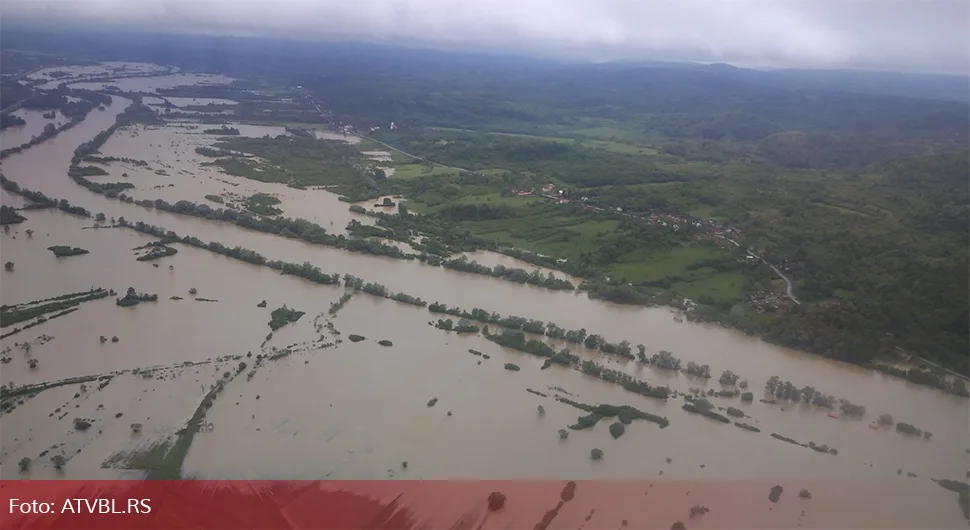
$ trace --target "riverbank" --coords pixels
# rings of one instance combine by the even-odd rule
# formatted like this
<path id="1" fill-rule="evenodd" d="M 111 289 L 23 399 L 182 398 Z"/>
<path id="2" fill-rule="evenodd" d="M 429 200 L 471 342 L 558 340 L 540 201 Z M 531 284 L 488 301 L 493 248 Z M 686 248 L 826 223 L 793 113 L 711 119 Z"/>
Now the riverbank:
<path id="1" fill-rule="evenodd" d="M 567 282 L 543 276 L 536 273 L 528 274 L 524 270 L 506 269 L 495 275 L 494 269 L 463 260 L 442 261 L 423 254 L 406 254 L 396 248 L 381 244 L 356 244 L 351 240 L 329 236 L 322 227 L 302 220 L 284 220 L 279 228 L 280 220 L 248 218 L 244 215 L 231 216 L 232 211 L 217 209 L 184 201 L 172 205 L 164 201 L 130 200 L 123 194 L 116 196 L 103 186 L 85 186 L 95 193 L 124 202 L 136 202 L 142 206 L 172 213 L 205 218 L 210 221 L 221 222 L 229 216 L 234 225 L 263 232 L 284 235 L 291 226 L 290 237 L 299 237 L 307 242 L 332 246 L 348 250 L 404 259 L 417 259 L 430 265 L 435 265 L 462 272 L 501 278 L 516 283 L 527 283 L 554 290 L 573 286 Z M 682 311 L 690 321 L 716 323 L 726 327 L 733 327 L 757 336 L 755 332 L 741 326 L 735 314 L 696 304 L 682 298 L 669 298 L 656 291 L 644 291 L 636 287 L 611 284 L 584 282 L 578 289 L 592 299 L 650 307 L 673 307 Z M 958 395 L 967 396 L 966 386 L 923 370 L 913 369 L 906 371 L 894 370 L 881 363 L 863 363 L 868 368 L 873 368 L 918 384 L 926 385 Z M 97 135 L 94 140 L 78 148 L 72 163 L 80 159 L 83 153 L 95 150 L 111 136 L 106 131 Z M 30 190 L 23 190 L 4 176 L 3 185 L 6 190 L 29 197 L 40 197 L 52 205 L 60 203 Z M 257 263 L 262 259 L 257 253 L 242 248 L 242 260 Z M 170 231 L 149 226 L 154 236 L 165 237 Z M 219 251 L 224 253 L 230 250 L 216 241 L 210 243 Z M 521 253 L 509 252 L 519 259 L 528 258 Z M 786 345 L 783 341 L 772 341 L 770 337 L 760 337 L 771 342 Z M 83 208 L 68 206 L 86 214 Z M 120 122 L 127 122 L 133 118 L 120 118 Z M 128 109 L 137 108 L 134 103 Z M 196 239 L 194 244 L 201 245 Z"/>

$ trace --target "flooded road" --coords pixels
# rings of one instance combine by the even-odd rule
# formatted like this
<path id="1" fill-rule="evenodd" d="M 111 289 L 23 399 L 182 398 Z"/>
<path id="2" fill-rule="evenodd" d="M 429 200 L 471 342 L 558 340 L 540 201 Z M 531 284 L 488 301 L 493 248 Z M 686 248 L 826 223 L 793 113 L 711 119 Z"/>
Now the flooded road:
<path id="1" fill-rule="evenodd" d="M 72 457 L 61 473 L 70 478 L 115 477 L 124 471 L 100 467 L 118 452 L 135 451 L 173 436 L 193 413 L 206 388 L 243 361 L 250 367 L 232 380 L 205 415 L 215 429 L 196 435 L 182 469 L 185 476 L 208 478 L 647 478 L 704 480 L 776 480 L 830 483 L 871 479 L 879 493 L 879 507 L 850 513 L 844 497 L 818 493 L 807 509 L 820 527 L 852 521 L 863 527 L 966 527 L 954 494 L 928 481 L 931 477 L 964 480 L 970 443 L 970 407 L 966 400 L 857 367 L 782 348 L 716 325 L 676 322 L 670 309 L 621 306 L 588 299 L 584 294 L 553 291 L 406 261 L 351 253 L 216 222 L 151 210 L 94 194 L 77 185 L 66 175 L 73 149 L 113 123 L 130 101 L 117 97 L 105 111 L 93 111 L 82 124 L 2 161 L 3 174 L 22 186 L 112 217 L 159 225 L 180 234 L 255 250 L 268 258 L 319 266 L 324 272 L 349 273 L 425 300 L 537 319 L 646 346 L 648 355 L 667 349 L 683 360 L 710 365 L 714 380 L 698 380 L 572 346 L 573 354 L 683 392 L 692 387 L 721 389 L 715 378 L 726 368 L 739 374 L 760 398 L 765 380 L 774 375 L 868 407 L 864 420 L 832 419 L 820 409 L 803 405 L 742 404 L 738 399 L 712 399 L 717 406 L 741 408 L 763 432 L 753 433 L 681 411 L 679 398 L 663 403 L 557 365 L 541 371 L 542 359 L 499 347 L 479 335 L 460 335 L 427 325 L 440 317 L 424 309 L 358 293 L 332 318 L 327 309 L 345 292 L 180 244 L 176 255 L 153 262 L 137 262 L 134 249 L 152 238 L 121 228 L 89 229 L 95 222 L 53 210 L 25 211 L 28 220 L 1 236 L 3 261 L 15 261 L 15 270 L 0 272 L 0 298 L 9 305 L 100 287 L 158 294 L 159 300 L 127 308 L 115 306 L 114 297 L 83 303 L 80 310 L 0 340 L 0 348 L 10 348 L 0 383 L 20 385 L 155 366 L 175 366 L 185 361 L 207 363 L 172 370 L 162 378 L 121 374 L 101 391 L 69 384 L 42 392 L 3 416 L 1 474 L 18 477 L 17 463 L 24 455 L 38 460 L 29 477 L 58 476 L 39 453 L 55 445 Z M 135 198 L 206 202 L 205 195 L 277 195 L 287 216 L 307 218 L 338 234 L 350 219 L 366 221 L 325 190 L 301 190 L 224 175 L 193 150 L 216 140 L 200 128 L 138 126 L 121 129 L 101 149 L 102 155 L 144 160 L 148 167 L 117 161 L 104 166 L 111 175 L 92 178 L 104 182 L 131 181 Z M 670 419 L 668 428 L 635 420 L 620 439 L 611 438 L 608 418 L 561 441 L 557 433 L 585 412 L 554 400 L 556 395 L 591 404 L 629 405 Z M 907 437 L 890 429 L 870 429 L 867 424 L 883 412 L 933 433 L 932 441 Z M 271 311 L 283 305 L 306 313 L 300 320 L 282 327 L 267 341 Z M 822 454 L 770 438 L 772 432 L 837 448 L 839 455 Z M 301 351 L 264 363 L 248 378 L 255 357 L 289 345 Z M 477 252 L 468 256 L 486 265 L 526 266 L 502 255 Z M 90 249 L 90 254 L 57 259 L 47 248 L 55 244 Z M 321 347 L 333 337 L 315 327 L 330 319 L 344 341 L 335 348 Z M 240 125 L 245 135 L 277 134 L 280 129 Z M 71 427 L 74 417 L 94 418 L 94 427 L 82 432 Z M 596 446 L 607 454 L 601 462 L 591 462 L 588 451 Z M 19 206 L 23 200 L 3 192 L 2 203 Z M 129 426 L 134 421 L 145 425 L 136 437 Z M 367 337 L 357 344 L 345 339 L 351 333 Z M 470 348 L 491 355 L 490 360 L 467 353 Z M 505 371 L 504 363 L 517 363 L 522 371 Z M 4 130 L 4 143 L 21 133 Z M 100 343 L 102 334 L 120 341 Z M 118 80 L 132 83 L 165 78 Z M 214 360 L 240 354 L 241 360 Z"/>

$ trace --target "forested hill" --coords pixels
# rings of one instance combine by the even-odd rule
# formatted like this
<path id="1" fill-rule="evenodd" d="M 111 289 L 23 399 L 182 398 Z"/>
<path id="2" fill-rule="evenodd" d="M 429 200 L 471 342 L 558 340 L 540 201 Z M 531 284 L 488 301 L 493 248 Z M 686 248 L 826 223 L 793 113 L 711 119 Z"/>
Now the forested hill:
<path id="1" fill-rule="evenodd" d="M 626 64 L 568 64 L 505 56 L 459 54 L 366 45 L 311 43 L 279 40 L 133 34 L 122 32 L 96 34 L 76 30 L 38 32 L 4 25 L 4 46 L 100 59 L 152 61 L 192 70 L 219 72 L 246 78 L 258 77 L 310 87 L 337 113 L 361 127 L 395 122 L 418 126 L 526 128 L 533 124 L 578 117 L 635 120 L 666 135 L 690 138 L 757 140 L 785 131 L 864 136 L 883 139 L 919 139 L 963 146 L 968 142 L 968 108 L 965 101 L 947 101 L 968 86 L 966 77 L 854 72 L 758 71 L 725 66 L 666 63 Z M 926 99 L 930 94 L 943 95 L 941 99 Z"/>

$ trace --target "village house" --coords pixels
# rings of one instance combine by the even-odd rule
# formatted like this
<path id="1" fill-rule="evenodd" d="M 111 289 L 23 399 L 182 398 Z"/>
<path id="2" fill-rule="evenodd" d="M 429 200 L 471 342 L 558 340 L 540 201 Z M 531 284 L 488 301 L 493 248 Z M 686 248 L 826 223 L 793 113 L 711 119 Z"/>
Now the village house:
<path id="1" fill-rule="evenodd" d="M 548 184 L 547 184 L 541 188 L 543 192 L 547 193 L 550 192 L 555 189 L 555 185 L 551 183 L 550 183 Z"/>

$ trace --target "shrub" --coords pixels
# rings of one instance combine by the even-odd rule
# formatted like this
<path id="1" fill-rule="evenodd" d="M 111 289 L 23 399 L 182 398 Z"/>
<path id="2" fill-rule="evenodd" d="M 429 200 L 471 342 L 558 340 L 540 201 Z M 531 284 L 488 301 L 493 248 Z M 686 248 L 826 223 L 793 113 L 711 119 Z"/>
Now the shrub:
<path id="1" fill-rule="evenodd" d="M 500 492 L 492 492 L 488 497 L 488 506 L 490 511 L 495 511 L 499 510 L 503 508 L 506 501 L 506 496 Z"/>
<path id="2" fill-rule="evenodd" d="M 693 403 L 694 407 L 700 411 L 705 412 L 712 410 L 714 407 L 712 403 L 708 400 L 704 398 L 694 399 Z"/>
<path id="3" fill-rule="evenodd" d="M 364 336 L 354 334 L 350 334 L 348 337 L 349 340 L 356 343 L 365 340 Z"/>
<path id="4" fill-rule="evenodd" d="M 783 487 L 779 485 L 772 486 L 768 499 L 773 503 L 777 503 L 783 491 Z"/>
<path id="5" fill-rule="evenodd" d="M 853 404 L 847 400 L 843 400 L 840 404 L 840 410 L 843 415 L 854 416 L 863 416 L 865 413 L 865 407 L 860 405 Z"/>
<path id="6" fill-rule="evenodd" d="M 877 420 L 878 425 L 890 426 L 894 424 L 894 420 L 891 414 L 886 413 L 880 415 Z"/>
<path id="7" fill-rule="evenodd" d="M 512 363 L 506 363 L 504 366 L 505 369 L 511 371 L 519 371 L 520 369 L 521 368 L 517 365 Z"/>
<path id="8" fill-rule="evenodd" d="M 711 510 L 707 507 L 699 504 L 691 507 L 689 513 L 689 518 L 693 518 L 697 516 L 705 514 Z"/>
<path id="9" fill-rule="evenodd" d="M 919 436 L 923 434 L 922 430 L 910 424 L 904 422 L 900 422 L 896 424 L 896 428 L 897 432 Z"/>
<path id="10" fill-rule="evenodd" d="M 86 254 L 90 252 L 88 250 L 77 247 L 73 247 L 62 245 L 56 245 L 47 248 L 57 257 L 63 257 L 79 255 Z"/>
<path id="11" fill-rule="evenodd" d="M 609 430 L 614 439 L 618 438 L 624 434 L 625 430 L 625 426 L 620 422 L 615 422 L 609 426 Z"/>
<path id="12" fill-rule="evenodd" d="M 277 330 L 289 323 L 297 322 L 306 313 L 304 312 L 288 308 L 285 306 L 275 309 L 271 313 L 271 320 L 269 324 L 273 332 Z M 353 334 L 350 339 L 353 340 Z"/>
<path id="13" fill-rule="evenodd" d="M 753 432 L 760 432 L 762 431 L 758 428 L 745 423 L 737 422 L 736 421 L 734 425 L 745 430 L 747 430 Z"/>
<path id="14" fill-rule="evenodd" d="M 724 370 L 719 378 L 719 383 L 723 385 L 735 385 L 739 379 L 738 375 L 729 370 Z"/>
<path id="15" fill-rule="evenodd" d="M 801 489 L 799 492 L 799 497 L 805 499 L 811 499 L 812 497 L 811 493 L 806 489 Z"/>
<path id="16" fill-rule="evenodd" d="M 29 457 L 24 457 L 18 462 L 18 466 L 21 472 L 26 471 L 27 471 L 31 465 L 32 461 Z"/>
<path id="17" fill-rule="evenodd" d="M 595 448 L 591 450 L 590 455 L 591 459 L 597 461 L 602 459 L 604 455 L 603 451 L 598 448 Z"/>
<path id="18" fill-rule="evenodd" d="M 564 502 L 569 502 L 574 498 L 576 489 L 576 483 L 570 480 L 564 488 L 560 495 L 561 500 Z"/>

